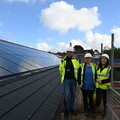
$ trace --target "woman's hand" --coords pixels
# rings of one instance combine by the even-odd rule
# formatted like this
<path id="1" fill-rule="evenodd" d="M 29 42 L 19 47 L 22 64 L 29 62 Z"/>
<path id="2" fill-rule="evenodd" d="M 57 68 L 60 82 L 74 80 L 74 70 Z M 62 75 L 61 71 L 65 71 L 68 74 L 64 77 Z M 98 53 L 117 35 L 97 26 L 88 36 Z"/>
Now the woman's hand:
<path id="1" fill-rule="evenodd" d="M 82 88 L 82 85 L 79 85 L 79 88 Z"/>
<path id="2" fill-rule="evenodd" d="M 97 80 L 99 79 L 95 80 L 100 84 L 102 83 L 102 80 Z"/>

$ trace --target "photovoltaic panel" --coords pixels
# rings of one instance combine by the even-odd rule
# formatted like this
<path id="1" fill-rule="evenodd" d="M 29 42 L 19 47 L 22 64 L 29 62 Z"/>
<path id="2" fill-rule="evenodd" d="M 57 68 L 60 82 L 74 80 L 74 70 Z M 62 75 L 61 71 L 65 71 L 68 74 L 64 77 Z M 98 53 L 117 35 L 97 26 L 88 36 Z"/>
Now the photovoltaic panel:
<path id="1" fill-rule="evenodd" d="M 5 76 L 13 73 L 11 73 L 11 72 L 4 69 L 0 67 L 0 76 Z"/>
<path id="2" fill-rule="evenodd" d="M 12 73 L 17 73 L 18 71 L 21 72 L 27 71 L 27 69 L 23 68 L 20 66 L 16 64 L 11 61 L 7 60 L 10 58 L 6 59 L 3 59 L 5 58 L 0 57 L 0 67 L 1 67 L 11 72 Z"/>
<path id="3" fill-rule="evenodd" d="M 28 71 L 42 68 L 55 65 L 58 65 L 60 60 L 59 58 L 52 54 L 35 49 L 27 47 L 13 43 L 2 40 L 0 40 L 0 68 L 1 66 L 0 73 L 1 71 L 0 77 L 2 76 L 9 75 L 15 73 L 25 72 Z M 2 72 L 3 71 L 5 72 Z"/>

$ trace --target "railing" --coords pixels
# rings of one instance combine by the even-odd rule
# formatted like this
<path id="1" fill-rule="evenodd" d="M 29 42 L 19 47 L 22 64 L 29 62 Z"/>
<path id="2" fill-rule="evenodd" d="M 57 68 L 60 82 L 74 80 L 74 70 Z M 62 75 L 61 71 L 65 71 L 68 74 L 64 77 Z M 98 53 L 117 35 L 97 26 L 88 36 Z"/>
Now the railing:
<path id="1" fill-rule="evenodd" d="M 119 89 L 117 88 L 117 90 L 115 90 L 115 88 L 110 87 L 109 91 L 108 89 L 107 102 L 107 114 L 105 120 L 120 120 L 120 93 L 116 91 Z M 120 91 L 120 86 L 119 88 Z"/>

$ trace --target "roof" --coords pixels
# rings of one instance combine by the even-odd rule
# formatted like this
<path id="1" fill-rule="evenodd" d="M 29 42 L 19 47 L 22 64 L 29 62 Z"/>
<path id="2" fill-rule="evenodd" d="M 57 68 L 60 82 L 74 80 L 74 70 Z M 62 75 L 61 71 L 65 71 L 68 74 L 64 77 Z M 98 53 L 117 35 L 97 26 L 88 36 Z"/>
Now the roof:
<path id="1" fill-rule="evenodd" d="M 55 117 L 56 111 L 61 100 L 63 95 L 63 91 L 62 86 L 60 83 L 60 75 L 58 70 L 58 66 L 60 59 L 54 55 L 49 53 L 45 52 L 39 50 L 24 46 L 9 42 L 8 41 L 0 40 L 0 120 L 51 120 Z"/>
<path id="2" fill-rule="evenodd" d="M 52 68 L 39 72 L 35 73 L 31 75 L 25 76 L 20 79 L 17 78 L 18 80 L 12 82 L 12 80 L 11 78 L 11 82 L 5 84 L 1 86 L 0 87 L 0 120 L 29 120 L 52 120 L 53 117 L 61 99 L 63 93 L 62 88 L 62 86 L 59 81 L 60 81 L 60 76 L 58 71 L 58 67 L 54 67 L 56 68 Z"/>

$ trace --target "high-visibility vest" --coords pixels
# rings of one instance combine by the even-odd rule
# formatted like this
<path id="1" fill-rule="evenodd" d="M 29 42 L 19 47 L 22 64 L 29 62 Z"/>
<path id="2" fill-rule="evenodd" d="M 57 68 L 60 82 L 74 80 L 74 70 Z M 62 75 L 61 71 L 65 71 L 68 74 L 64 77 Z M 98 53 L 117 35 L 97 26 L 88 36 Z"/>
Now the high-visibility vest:
<path id="1" fill-rule="evenodd" d="M 81 65 L 81 85 L 83 85 L 83 77 L 85 73 L 84 74 L 84 69 L 85 63 L 84 63 L 82 64 Z M 95 82 L 95 77 L 96 65 L 94 63 L 90 63 L 90 65 L 92 68 L 93 75 L 93 79 Z"/>
<path id="2" fill-rule="evenodd" d="M 62 59 L 59 66 L 59 70 L 61 75 L 61 83 L 65 82 L 64 81 L 65 74 L 66 62 L 65 58 L 63 59 Z M 78 76 L 78 72 L 79 64 L 78 60 L 77 60 L 73 57 L 71 60 L 73 64 L 74 72 L 75 78 L 77 81 Z"/>
<path id="3" fill-rule="evenodd" d="M 100 72 L 100 68 L 98 71 L 97 69 L 97 79 L 100 80 L 109 79 L 110 75 L 110 73 L 111 67 L 109 66 L 105 68 Z M 106 90 L 107 90 L 109 85 L 111 85 L 111 83 L 110 82 L 101 84 L 100 85 L 97 81 L 96 83 L 96 88 L 100 88 Z"/>

